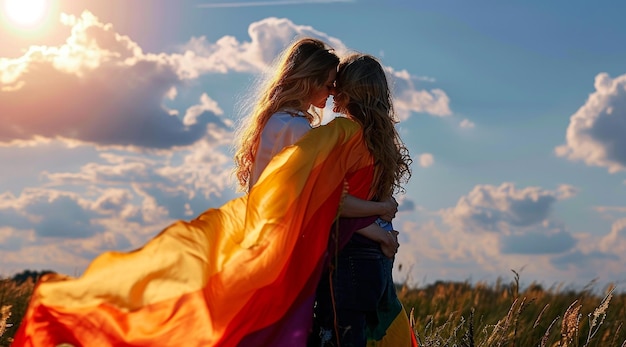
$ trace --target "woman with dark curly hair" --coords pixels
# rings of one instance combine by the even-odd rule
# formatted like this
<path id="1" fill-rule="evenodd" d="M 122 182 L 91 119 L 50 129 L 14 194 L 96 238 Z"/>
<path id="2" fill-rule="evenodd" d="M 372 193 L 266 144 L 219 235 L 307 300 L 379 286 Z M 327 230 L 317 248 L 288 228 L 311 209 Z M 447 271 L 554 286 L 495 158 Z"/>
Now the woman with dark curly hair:
<path id="1" fill-rule="evenodd" d="M 416 344 L 405 313 L 396 295 L 391 272 L 394 260 L 386 256 L 379 245 L 357 233 L 349 233 L 350 239 L 334 254 L 329 270 L 323 275 L 317 291 L 314 330 L 309 342 L 309 346 L 365 347 L 368 339 L 383 341 L 392 346 L 410 346 Z M 396 122 L 391 93 L 384 70 L 376 58 L 365 54 L 354 54 L 342 59 L 338 69 L 334 99 L 334 110 L 359 124 L 374 164 L 374 177 L 371 187 L 371 195 L 374 200 L 384 200 L 403 190 L 402 184 L 407 182 L 411 174 L 410 170 L 411 158 L 395 127 Z M 339 233 L 344 232 L 339 222 Z"/>

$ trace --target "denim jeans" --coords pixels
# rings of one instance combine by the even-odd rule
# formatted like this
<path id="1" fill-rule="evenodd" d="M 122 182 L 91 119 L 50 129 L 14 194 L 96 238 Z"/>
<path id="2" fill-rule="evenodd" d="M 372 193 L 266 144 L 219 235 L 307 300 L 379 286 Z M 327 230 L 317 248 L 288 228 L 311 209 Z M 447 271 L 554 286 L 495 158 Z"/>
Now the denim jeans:
<path id="1" fill-rule="evenodd" d="M 308 347 L 323 347 L 337 346 L 346 347 L 365 347 L 367 342 L 366 333 L 368 328 L 374 329 L 378 322 L 377 309 L 382 299 L 389 290 L 395 290 L 391 274 L 393 261 L 385 256 L 378 245 L 355 242 L 354 237 L 331 263 L 330 270 L 323 274 L 317 289 L 313 332 L 309 338 Z"/>

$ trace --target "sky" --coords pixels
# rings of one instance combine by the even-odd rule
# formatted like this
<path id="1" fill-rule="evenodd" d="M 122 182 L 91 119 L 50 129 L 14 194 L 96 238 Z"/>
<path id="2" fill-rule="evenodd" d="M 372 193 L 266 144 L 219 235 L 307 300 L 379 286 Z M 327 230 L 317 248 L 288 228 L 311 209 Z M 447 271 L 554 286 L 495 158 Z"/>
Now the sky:
<path id="1" fill-rule="evenodd" d="M 582 288 L 590 283 L 600 288 L 614 282 L 621 291 L 626 285 L 626 77 L 625 2 L 551 1 L 278 0 L 274 1 L 152 0 L 0 0 L 0 277 L 28 270 L 50 270 L 78 276 L 95 256 L 109 250 L 129 251 L 137 248 L 177 219 L 188 220 L 239 195 L 232 176 L 235 130 L 256 83 L 280 51 L 298 36 L 313 36 L 327 41 L 341 55 L 359 51 L 379 57 L 392 83 L 399 131 L 413 158 L 412 176 L 405 193 L 397 196 L 401 208 L 394 221 L 401 243 L 394 267 L 394 280 L 418 287 L 438 281 L 464 281 L 490 284 L 511 281 L 517 271 L 522 285 L 540 284 L 547 288 Z"/>

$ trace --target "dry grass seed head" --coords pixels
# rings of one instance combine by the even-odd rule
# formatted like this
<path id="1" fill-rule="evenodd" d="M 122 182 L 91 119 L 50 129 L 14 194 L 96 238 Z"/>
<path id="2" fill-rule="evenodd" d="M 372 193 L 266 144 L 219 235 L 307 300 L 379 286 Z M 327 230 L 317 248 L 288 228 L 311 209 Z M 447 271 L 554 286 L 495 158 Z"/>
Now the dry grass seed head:
<path id="1" fill-rule="evenodd" d="M 0 309 L 0 336 L 2 336 L 6 330 L 7 326 L 8 328 L 8 324 L 7 322 L 9 318 L 11 315 L 11 305 L 3 305 Z"/>
<path id="2" fill-rule="evenodd" d="M 600 323 L 598 324 L 602 324 L 602 322 L 606 316 L 606 312 L 607 310 L 613 294 L 614 288 L 613 286 L 605 297 L 601 303 L 594 311 L 590 316 L 593 316 L 591 326 L 592 327 L 596 325 L 598 317 L 602 316 Z"/>
<path id="3" fill-rule="evenodd" d="M 578 299 L 570 305 L 564 314 L 562 322 L 561 334 L 560 347 L 567 347 L 571 343 L 575 341 L 578 335 L 579 327 L 580 315 L 579 313 L 582 305 L 577 305 Z"/>
<path id="4" fill-rule="evenodd" d="M 614 291 L 615 287 L 611 286 L 608 293 L 604 298 L 600 304 L 593 312 L 589 314 L 588 318 L 589 322 L 589 330 L 587 340 L 584 346 L 587 346 L 599 330 L 605 319 L 607 314 L 606 313 Z M 602 340 L 604 341 L 604 337 Z M 619 326 L 618 329 L 619 332 Z"/>

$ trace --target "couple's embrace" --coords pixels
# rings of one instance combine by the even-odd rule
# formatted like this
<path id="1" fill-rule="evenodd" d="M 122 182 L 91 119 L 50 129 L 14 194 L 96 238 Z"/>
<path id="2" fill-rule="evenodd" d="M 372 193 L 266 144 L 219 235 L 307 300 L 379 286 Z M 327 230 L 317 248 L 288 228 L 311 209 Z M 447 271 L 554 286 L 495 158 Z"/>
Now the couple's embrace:
<path id="1" fill-rule="evenodd" d="M 71 278 L 55 275 L 43 279 L 36 288 L 14 344 L 18 346 L 55 346 L 61 344 L 103 346 L 365 346 L 367 337 L 391 346 L 416 345 L 406 315 L 396 296 L 391 276 L 392 260 L 398 246 L 397 235 L 389 223 L 398 208 L 392 196 L 410 176 L 410 157 L 396 130 L 391 93 L 383 68 L 373 56 L 355 53 L 341 59 L 323 42 L 310 37 L 294 41 L 279 57 L 273 74 L 260 89 L 249 116 L 243 124 L 235 157 L 237 180 L 246 194 L 219 207 L 208 210 L 189 222 L 179 221 L 169 226 L 140 249 L 129 253 L 107 252 L 96 258 L 80 278 Z M 334 111 L 343 115 L 323 126 L 318 110 L 324 108 L 330 94 L 334 95 Z"/>

